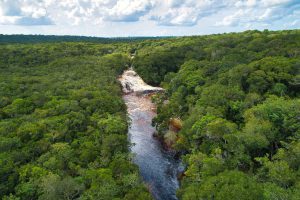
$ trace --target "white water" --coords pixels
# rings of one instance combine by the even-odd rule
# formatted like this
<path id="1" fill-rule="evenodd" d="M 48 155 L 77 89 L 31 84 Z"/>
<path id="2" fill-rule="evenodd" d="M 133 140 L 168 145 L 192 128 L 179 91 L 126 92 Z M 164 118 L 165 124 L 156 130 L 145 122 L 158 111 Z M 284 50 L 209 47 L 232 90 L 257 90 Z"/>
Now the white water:
<path id="1" fill-rule="evenodd" d="M 134 92 L 138 94 L 146 94 L 150 93 L 163 91 L 163 89 L 159 87 L 154 87 L 149 85 L 145 83 L 142 79 L 133 69 L 129 69 L 129 70 L 124 71 L 123 75 L 119 78 L 119 80 L 121 83 L 123 88 L 123 92 L 126 94 L 129 93 Z"/>

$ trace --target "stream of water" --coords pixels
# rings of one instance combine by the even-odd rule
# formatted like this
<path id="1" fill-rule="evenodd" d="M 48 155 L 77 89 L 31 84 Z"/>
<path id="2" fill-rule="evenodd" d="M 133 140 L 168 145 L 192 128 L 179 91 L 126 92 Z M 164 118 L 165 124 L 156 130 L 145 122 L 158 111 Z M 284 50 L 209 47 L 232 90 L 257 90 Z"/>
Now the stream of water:
<path id="1" fill-rule="evenodd" d="M 176 191 L 179 186 L 177 176 L 182 167 L 180 160 L 175 159 L 170 152 L 164 150 L 160 142 L 152 136 L 156 128 L 151 126 L 152 119 L 156 116 L 155 106 L 151 101 L 149 94 L 160 91 L 163 89 L 146 85 L 139 76 L 132 70 L 124 71 L 124 73 L 120 79 L 119 79 L 123 86 L 124 95 L 123 98 L 127 106 L 128 113 L 131 120 L 131 125 L 129 129 L 129 138 L 132 144 L 131 150 L 134 155 L 134 161 L 139 167 L 140 173 L 144 181 L 149 187 L 151 193 L 156 200 L 176 200 Z"/>

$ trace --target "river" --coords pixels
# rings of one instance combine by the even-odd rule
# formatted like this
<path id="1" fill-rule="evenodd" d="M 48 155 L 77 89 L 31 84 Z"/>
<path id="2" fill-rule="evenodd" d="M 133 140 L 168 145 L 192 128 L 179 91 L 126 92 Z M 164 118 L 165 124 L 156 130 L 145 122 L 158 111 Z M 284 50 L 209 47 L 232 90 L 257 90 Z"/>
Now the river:
<path id="1" fill-rule="evenodd" d="M 134 155 L 134 161 L 139 167 L 140 173 L 144 181 L 149 187 L 151 193 L 156 200 L 176 200 L 176 191 L 179 186 L 179 183 L 177 179 L 177 175 L 182 168 L 180 160 L 175 159 L 170 152 L 164 150 L 160 142 L 152 136 L 155 131 L 155 128 L 151 126 L 152 118 L 156 116 L 155 106 L 151 101 L 149 94 L 162 91 L 162 88 L 154 87 L 147 85 L 132 69 L 124 72 L 120 79 L 119 79 L 123 87 L 124 94 L 123 98 L 127 106 L 128 113 L 131 120 L 131 124 L 129 128 L 129 139 L 132 144 L 131 151 Z"/>

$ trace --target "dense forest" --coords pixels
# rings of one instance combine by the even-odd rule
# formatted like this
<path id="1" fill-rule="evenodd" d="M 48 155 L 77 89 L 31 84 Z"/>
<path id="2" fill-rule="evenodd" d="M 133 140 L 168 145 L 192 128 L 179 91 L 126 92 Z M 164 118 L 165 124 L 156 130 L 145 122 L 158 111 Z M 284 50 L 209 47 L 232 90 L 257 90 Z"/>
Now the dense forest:
<path id="1" fill-rule="evenodd" d="M 40 199 L 44 200 L 77 199 L 91 200 L 96 199 L 150 199 L 150 195 L 138 175 L 138 168 L 132 162 L 132 156 L 128 153 L 127 126 L 126 108 L 121 98 L 121 90 L 116 78 L 129 63 L 128 55 L 115 52 L 114 47 L 98 45 L 62 43 L 63 44 L 25 45 L 10 45 L 0 46 L 0 175 L 1 179 L 0 188 L 0 198 L 6 200 L 25 200 Z"/>
<path id="2" fill-rule="evenodd" d="M 59 199 L 81 199 L 85 200 L 100 199 L 151 199 L 149 192 L 139 176 L 138 167 L 132 162 L 127 135 L 129 123 L 126 113 L 126 107 L 121 97 L 121 88 L 116 78 L 125 69 L 132 65 L 137 73 L 149 84 L 165 88 L 166 92 L 151 97 L 157 105 L 157 117 L 152 120 L 159 136 L 169 149 L 177 152 L 186 167 L 185 171 L 181 176 L 181 186 L 177 193 L 178 198 L 184 200 L 260 200 L 300 200 L 300 30 L 278 31 L 270 31 L 266 30 L 190 37 L 142 39 L 131 41 L 111 41 L 102 43 L 97 41 L 68 42 L 57 38 L 57 41 L 36 41 L 31 44 L 20 40 L 4 42 L 0 46 L 0 195 L 4 200 Z M 6 36 L 2 36 L 1 41 L 6 41 Z M 129 56 L 135 55 L 132 61 Z"/>
<path id="3" fill-rule="evenodd" d="M 272 32 L 267 30 L 262 32 L 256 31 L 248 31 L 241 33 L 236 33 L 165 40 L 153 44 L 143 43 L 139 44 L 134 66 L 137 72 L 149 83 L 156 85 L 160 84 L 167 90 L 166 94 L 159 95 L 153 99 L 158 105 L 158 115 L 152 123 L 157 127 L 158 133 L 168 145 L 180 152 L 187 167 L 183 175 L 182 184 L 178 192 L 179 198 L 183 200 L 204 199 L 242 199 L 293 200 L 300 199 L 300 65 L 300 30 Z M 171 129 L 172 122 L 179 130 Z"/>
<path id="4" fill-rule="evenodd" d="M 106 43 L 127 42 L 134 42 L 146 40 L 151 40 L 163 38 L 169 38 L 167 37 L 120 37 L 106 38 L 102 37 L 80 36 L 70 36 L 64 35 L 66 36 L 45 35 L 6 35 L 0 34 L 0 44 L 22 43 L 47 43 L 52 42 L 50 43 L 63 42 L 86 42 L 101 43 L 108 44 Z"/>

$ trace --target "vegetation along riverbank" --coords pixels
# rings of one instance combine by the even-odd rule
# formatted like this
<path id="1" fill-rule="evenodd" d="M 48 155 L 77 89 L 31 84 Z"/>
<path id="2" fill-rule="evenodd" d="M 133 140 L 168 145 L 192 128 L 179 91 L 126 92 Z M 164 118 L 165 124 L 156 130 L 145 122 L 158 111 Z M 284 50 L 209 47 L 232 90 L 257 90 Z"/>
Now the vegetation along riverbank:
<path id="1" fill-rule="evenodd" d="M 138 166 L 134 161 L 135 155 L 130 152 L 132 147 L 128 135 L 130 122 L 122 94 L 122 87 L 117 78 L 131 66 L 146 83 L 155 87 L 161 87 L 166 91 L 152 96 L 153 101 L 157 107 L 157 114 L 152 121 L 155 130 L 168 149 L 175 151 L 187 168 L 181 176 L 180 186 L 174 198 L 185 200 L 203 199 L 258 200 L 295 200 L 300 198 L 300 98 L 300 30 L 272 31 L 255 31 L 246 32 L 184 37 L 124 39 L 117 40 L 70 38 L 66 41 L 56 37 L 43 42 L 44 37 L 29 36 L 23 37 L 14 36 L 13 41 L 0 43 L 0 198 L 5 200 L 58 199 L 110 200 L 115 199 L 152 199 Z M 22 42 L 22 38 L 29 38 L 32 43 Z M 171 170 L 167 170 L 160 174 L 169 175 Z M 1 35 L 1 41 L 5 41 L 5 35 Z M 134 59 L 129 58 L 134 53 Z"/>

